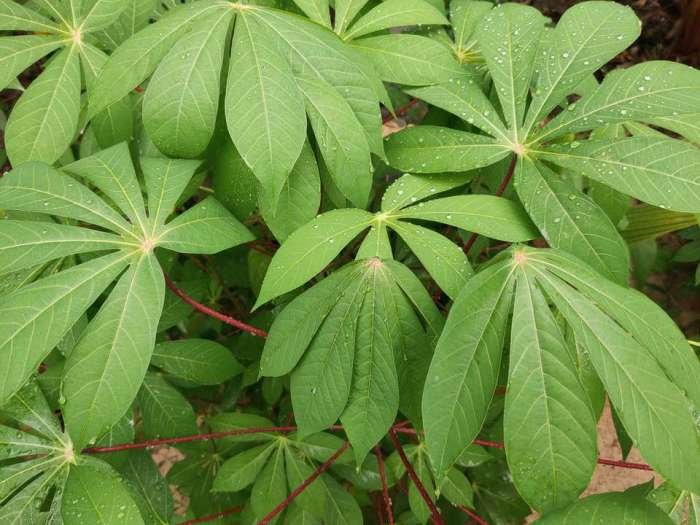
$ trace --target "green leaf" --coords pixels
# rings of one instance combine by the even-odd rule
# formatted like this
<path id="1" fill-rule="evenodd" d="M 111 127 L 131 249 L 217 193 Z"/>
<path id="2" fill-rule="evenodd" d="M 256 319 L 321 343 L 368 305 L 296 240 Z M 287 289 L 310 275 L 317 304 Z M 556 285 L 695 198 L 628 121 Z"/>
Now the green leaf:
<path id="1" fill-rule="evenodd" d="M 112 208 L 93 192 L 70 176 L 65 175 L 42 163 L 28 163 L 14 169 L 0 180 L 0 208 L 26 212 L 44 213 L 86 222 L 132 236 L 130 225 Z"/>
<path id="2" fill-rule="evenodd" d="M 173 437 L 193 435 L 198 433 L 196 421 L 196 415 L 188 400 L 174 387 L 161 376 L 153 373 L 147 373 L 138 393 L 138 404 L 142 415 L 145 438 L 154 439 L 165 437 Z"/>
<path id="3" fill-rule="evenodd" d="M 302 451 L 285 448 L 287 482 L 289 491 L 293 491 L 303 483 L 313 474 L 313 470 L 307 461 Z M 316 479 L 294 500 L 296 504 L 312 515 L 319 519 L 324 517 L 326 505 L 326 492 L 323 486 L 323 480 Z"/>
<path id="4" fill-rule="evenodd" d="M 382 195 L 381 206 L 381 212 L 392 212 L 425 199 L 439 193 L 445 192 L 466 184 L 473 178 L 473 173 L 463 173 L 417 176 L 406 173 L 393 182 Z"/>
<path id="5" fill-rule="evenodd" d="M 209 419 L 209 423 L 214 431 L 221 432 L 228 431 L 243 430 L 253 428 L 268 428 L 274 426 L 272 422 L 265 418 L 252 414 L 230 412 L 219 414 Z M 276 434 L 268 432 L 260 432 L 252 434 L 242 434 L 238 436 L 233 435 L 221 439 L 221 443 L 230 444 L 244 442 L 264 442 L 276 439 Z"/>
<path id="6" fill-rule="evenodd" d="M 36 504 L 37 501 L 46 501 L 50 496 L 51 489 L 57 485 L 63 485 L 68 470 L 64 458 L 56 457 L 49 460 L 41 459 L 37 461 L 43 471 L 31 481 L 22 487 L 9 498 L 0 509 L 0 519 L 3 524 L 14 525 L 23 525 L 27 523 L 36 523 L 49 518 L 49 513 L 41 513 Z M 12 471 L 19 470 L 21 474 L 26 475 L 19 484 L 26 482 L 38 473 L 36 469 L 25 469 L 26 463 L 22 462 L 4 468 L 3 481 L 11 480 L 17 473 Z M 56 520 L 60 519 L 52 509 L 50 519 Z"/>
<path id="7" fill-rule="evenodd" d="M 487 195 L 461 195 L 437 199 L 405 208 L 392 216 L 404 219 L 417 219 L 448 224 L 470 232 L 475 232 L 496 239 L 512 242 L 522 242 L 538 237 L 537 231 L 520 205 L 504 198 Z"/>
<path id="8" fill-rule="evenodd" d="M 327 500 L 325 518 L 323 522 L 329 525 L 360 525 L 364 524 L 362 512 L 357 502 L 354 497 L 329 475 L 323 475 L 321 478 L 327 494 Z"/>
<path id="9" fill-rule="evenodd" d="M 220 97 L 221 73 L 225 48 L 233 14 L 232 9 L 212 12 L 198 19 L 191 29 L 169 51 L 156 70 L 149 83 L 143 101 L 143 122 L 147 133 L 158 149 L 168 156 L 190 158 L 200 155 L 205 149 L 213 136 Z"/>
<path id="10" fill-rule="evenodd" d="M 262 519 L 266 515 L 287 497 L 288 492 L 285 465 L 285 446 L 278 444 L 274 450 L 273 455 L 264 468 L 261 473 L 256 479 L 252 489 L 250 500 L 250 504 L 255 515 L 258 520 Z M 278 523 L 279 517 L 270 522 L 271 523 Z"/>
<path id="11" fill-rule="evenodd" d="M 522 142 L 525 137 L 519 129 L 523 119 L 535 63 L 535 57 L 547 19 L 537 10 L 529 6 L 512 3 L 497 6 L 485 16 L 477 27 L 475 34 L 481 52 L 486 62 L 507 123 L 513 134 L 512 140 L 517 144 Z"/>
<path id="12" fill-rule="evenodd" d="M 342 36 L 346 41 L 389 28 L 416 25 L 449 25 L 449 22 L 439 10 L 423 0 L 386 0 L 373 8 L 354 23 L 350 29 Z"/>
<path id="13" fill-rule="evenodd" d="M 659 306 L 637 290 L 615 285 L 589 269 L 577 259 L 561 251 L 550 250 L 544 253 L 544 262 L 549 270 L 573 285 L 583 294 L 598 305 L 628 332 L 653 356 L 666 373 L 688 396 L 696 405 L 700 404 L 700 385 L 696 379 L 700 373 L 700 366 L 684 335 L 671 319 Z M 541 253 L 537 259 L 543 258 Z"/>
<path id="14" fill-rule="evenodd" d="M 521 265 L 518 270 L 512 325 L 509 364 L 509 377 L 505 403 L 504 430 L 506 452 L 516 487 L 525 500 L 535 509 L 545 513 L 574 501 L 587 486 L 596 464 L 596 422 L 586 393 L 581 383 L 567 345 L 545 298 L 535 285 L 533 277 Z"/>
<path id="15" fill-rule="evenodd" d="M 628 284 L 630 261 L 627 245 L 607 215 L 588 197 L 577 189 L 572 182 L 561 177 L 542 164 L 537 164 L 527 159 L 522 159 L 518 162 L 515 178 L 516 189 L 521 201 L 530 216 L 551 246 L 573 254 L 613 281 L 623 285 Z"/>
<path id="16" fill-rule="evenodd" d="M 323 279 L 311 288 L 290 301 L 276 318 L 270 330 L 260 361 L 260 376 L 279 377 L 287 374 L 293 369 L 308 347 L 319 328 L 338 300 L 339 293 L 346 288 L 347 283 L 357 276 L 357 266 L 346 266 Z"/>
<path id="17" fill-rule="evenodd" d="M 8 155 L 14 166 L 29 161 L 43 161 L 51 165 L 63 154 L 72 142 L 77 131 L 80 106 L 81 74 L 78 54 L 71 47 L 57 54 L 51 61 L 48 66 L 30 86 L 16 104 L 8 120 L 5 132 L 5 143 Z"/>
<path id="18" fill-rule="evenodd" d="M 548 515 L 537 521 L 538 525 L 586 525 L 603 522 L 616 523 L 632 523 L 642 525 L 670 525 L 674 522 L 652 503 L 643 498 L 627 493 L 609 493 L 590 496 L 576 502 L 567 508 Z"/>
<path id="19" fill-rule="evenodd" d="M 306 138 L 306 119 L 303 99 L 294 79 L 290 65 L 278 49 L 277 36 L 255 16 L 247 15 L 244 10 L 237 16 L 226 96 L 226 117 L 228 129 L 236 147 L 265 189 L 269 192 L 271 201 L 274 205 L 299 157 Z"/>
<path id="20" fill-rule="evenodd" d="M 18 221 L 5 219 L 0 221 L 0 263 L 3 273 L 26 269 L 59 258 L 74 254 L 83 253 L 94 251 L 115 250 L 123 247 L 126 243 L 119 237 L 111 234 L 85 228 L 57 224 L 50 222 Z"/>
<path id="21" fill-rule="evenodd" d="M 99 152 L 91 156 L 65 166 L 63 171 L 75 174 L 91 183 L 107 196 L 129 219 L 134 224 L 139 225 L 142 231 L 146 231 L 145 207 L 139 183 L 132 162 L 129 147 L 125 142 Z"/>
<path id="22" fill-rule="evenodd" d="M 451 298 L 455 299 L 473 272 L 466 255 L 460 247 L 442 235 L 429 229 L 416 225 L 408 224 L 402 221 L 393 221 L 389 223 L 391 228 L 398 233 L 411 250 L 418 258 L 431 276 L 442 290 Z"/>
<path id="23" fill-rule="evenodd" d="M 330 29 L 331 29 L 329 0 L 293 0 L 296 5 L 312 20 Z"/>
<path id="24" fill-rule="evenodd" d="M 149 25 L 129 39 L 112 54 L 102 70 L 96 84 L 96 88 L 90 96 L 88 117 L 94 116 L 121 99 L 151 75 L 161 61 L 173 47 L 187 29 L 197 18 L 213 11 L 231 9 L 226 5 L 216 1 L 193 3 L 180 6 L 154 24 Z"/>
<path id="25" fill-rule="evenodd" d="M 266 444 L 251 448 L 234 456 L 223 463 L 217 474 L 213 484 L 212 490 L 217 492 L 226 491 L 239 491 L 244 489 L 255 482 L 276 446 L 273 444 Z"/>
<path id="26" fill-rule="evenodd" d="M 99 525 L 112 525 L 116 523 L 127 525 L 139 525 L 144 523 L 138 508 L 116 473 L 106 463 L 90 458 L 89 462 L 71 467 L 63 493 L 61 514 L 65 525 L 79 525 L 87 522 Z"/>
<path id="27" fill-rule="evenodd" d="M 0 0 L 0 30 L 18 31 L 55 32 L 59 32 L 59 28 L 55 23 L 36 12 L 12 0 Z"/>
<path id="28" fill-rule="evenodd" d="M 387 306 L 385 296 L 385 289 L 392 284 L 390 275 L 381 262 L 372 261 L 365 266 L 364 279 L 368 288 L 357 319 L 356 345 L 353 378 L 348 403 L 341 417 L 341 421 L 352 445 L 357 464 L 361 465 L 369 450 L 384 436 L 394 420 L 398 410 L 399 401 L 398 380 L 395 363 L 394 352 L 387 322 Z"/>
<path id="29" fill-rule="evenodd" d="M 697 440 L 689 402 L 683 395 L 679 388 L 671 383 L 651 355 L 626 332 L 585 297 L 555 277 L 538 272 L 537 279 L 589 351 L 589 356 L 623 424 L 645 458 L 657 471 L 680 487 L 697 492 L 699 485 L 696 473 L 700 468 L 700 446 Z"/>
<path id="30" fill-rule="evenodd" d="M 363 210 L 355 209 L 339 209 L 318 216 L 312 221 L 294 232 L 275 254 L 266 275 L 256 304 L 256 308 L 272 299 L 301 286 L 328 265 L 352 239 L 369 226 L 374 219 L 373 215 Z"/>
<path id="31" fill-rule="evenodd" d="M 128 453 L 126 463 L 119 468 L 127 485 L 131 490 L 131 494 L 144 517 L 151 523 L 167 523 L 173 513 L 173 499 L 168 485 L 160 472 L 149 451 L 145 450 L 138 450 Z"/>
<path id="32" fill-rule="evenodd" d="M 437 308 L 432 298 L 420 281 L 412 271 L 404 265 L 396 261 L 390 260 L 386 260 L 382 262 L 392 274 L 393 278 L 398 285 L 409 300 L 413 307 L 420 315 L 426 326 L 426 330 L 431 339 L 437 340 L 441 332 L 445 322 L 443 316 Z"/>
<path id="33" fill-rule="evenodd" d="M 191 208 L 164 226 L 156 240 L 157 244 L 164 248 L 183 253 L 212 254 L 254 240 L 252 234 L 227 210 L 214 197 L 208 197 Z"/>
<path id="34" fill-rule="evenodd" d="M 321 80 L 331 85 L 349 104 L 362 127 L 371 152 L 383 157 L 382 127 L 379 104 L 378 90 L 380 84 L 376 78 L 371 78 L 365 65 L 359 62 L 355 53 L 333 34 L 317 24 L 283 12 L 261 8 L 249 11 L 267 25 L 281 40 L 282 47 L 287 49 L 290 62 L 296 78 Z M 338 23 L 342 8 L 339 4 L 336 8 L 336 23 Z M 356 143 L 360 140 L 354 137 Z"/>
<path id="35" fill-rule="evenodd" d="M 95 0 L 90 2 L 90 7 L 86 9 L 82 16 L 82 20 L 80 26 L 82 32 L 89 33 L 104 29 L 111 25 L 122 13 L 127 7 L 129 2 L 122 0 Z"/>
<path id="36" fill-rule="evenodd" d="M 450 468 L 477 435 L 486 417 L 486 413 L 497 383 L 501 354 L 504 344 L 508 313 L 511 305 L 513 286 L 511 276 L 513 269 L 510 264 L 501 263 L 490 267 L 471 278 L 453 305 L 449 317 L 436 348 L 424 389 L 423 400 L 423 418 L 426 435 L 426 442 L 432 465 L 439 484 Z"/>
<path id="37" fill-rule="evenodd" d="M 441 83 L 465 75 L 465 71 L 448 48 L 432 39 L 423 36 L 408 34 L 393 34 L 364 38 L 354 41 L 351 46 L 364 54 L 373 64 L 383 81 L 417 86 Z"/>
<path id="38" fill-rule="evenodd" d="M 366 283 L 360 278 L 349 281 L 347 288 L 335 292 L 333 298 L 335 305 L 325 317 L 300 363 L 291 375 L 290 387 L 293 407 L 301 437 L 306 436 L 327 428 L 338 420 L 347 403 L 352 379 L 358 317 L 366 290 Z"/>
<path id="39" fill-rule="evenodd" d="M 149 218 L 154 227 L 163 225 L 174 210 L 176 205 L 199 166 L 199 161 L 178 160 L 155 158 L 140 158 L 140 164 L 143 172 L 148 198 L 148 212 Z"/>
<path id="40" fill-rule="evenodd" d="M 61 37 L 52 35 L 45 36 L 35 35 L 27 35 L 25 36 L 12 36 L 0 38 L 0 89 L 5 89 L 11 86 L 19 74 L 43 57 L 63 44 Z"/>
<path id="41" fill-rule="evenodd" d="M 321 187 L 319 169 L 312 148 L 306 142 L 301 153 L 281 192 L 276 199 L 270 194 L 270 188 L 261 186 L 259 200 L 260 209 L 266 224 L 278 240 L 283 241 L 296 230 L 314 218 L 319 209 L 321 201 Z"/>
<path id="42" fill-rule="evenodd" d="M 470 52 L 474 53 L 474 48 L 476 44 L 473 38 L 475 29 L 485 14 L 493 8 L 493 4 L 487 1 L 469 0 L 451 0 L 449 5 L 450 11 L 450 18 L 454 33 L 454 42 L 456 53 L 465 55 Z"/>
<path id="43" fill-rule="evenodd" d="M 654 240 L 668 233 L 681 230 L 692 227 L 698 224 L 698 220 L 694 214 L 677 212 L 642 204 L 630 208 L 625 215 L 626 221 L 626 227 L 621 233 L 624 239 L 631 244 L 638 243 L 642 241 Z"/>
<path id="44" fill-rule="evenodd" d="M 685 65 L 666 61 L 652 61 L 632 66 L 623 70 L 616 70 L 608 75 L 595 92 L 572 105 L 535 134 L 534 138 L 539 141 L 553 138 L 565 133 L 577 132 L 599 126 L 602 122 L 611 123 L 635 120 L 654 123 L 656 118 L 663 117 L 667 126 L 675 120 L 675 116 L 697 112 L 697 101 L 700 96 L 700 71 Z"/>
<path id="45" fill-rule="evenodd" d="M 44 395 L 36 382 L 30 381 L 13 396 L 10 403 L 3 405 L 2 414 L 17 423 L 22 427 L 30 427 L 32 431 L 45 437 L 55 444 L 67 445 L 67 440 L 60 428 Z"/>
<path id="46" fill-rule="evenodd" d="M 184 339 L 182 340 L 161 342 L 155 346 L 151 360 L 151 364 L 177 377 L 189 382 L 200 385 L 217 385 L 244 371 L 229 349 L 218 343 L 203 339 Z"/>
<path id="47" fill-rule="evenodd" d="M 389 238 L 387 226 L 384 222 L 379 222 L 370 227 L 369 231 L 364 238 L 356 254 L 356 260 L 371 258 L 390 259 L 393 257 L 392 252 L 391 242 Z"/>
<path id="48" fill-rule="evenodd" d="M 67 401 L 63 411 L 67 429 L 78 449 L 93 439 L 100 436 L 122 417 L 136 396 L 150 361 L 164 298 L 164 284 L 162 272 L 154 255 L 142 255 L 120 279 L 99 311 L 82 334 L 80 340 L 68 357 L 64 370 L 63 391 Z"/>
<path id="49" fill-rule="evenodd" d="M 101 257 L 39 280 L 3 297 L 0 313 L 0 370 L 5 371 L 0 381 L 0 406 L 21 387 L 29 376 L 34 373 L 41 360 L 60 342 L 63 336 L 85 311 L 124 268 L 127 264 L 127 258 L 122 252 Z"/>
<path id="50" fill-rule="evenodd" d="M 474 507 L 474 491 L 467 477 L 461 471 L 456 468 L 452 468 L 447 473 L 442 483 L 439 488 L 441 494 L 454 505 L 463 505 L 469 507 Z"/>
<path id="51" fill-rule="evenodd" d="M 453 81 L 425 87 L 407 90 L 408 94 L 421 99 L 435 106 L 451 113 L 495 138 L 503 144 L 509 144 L 511 140 L 501 118 L 491 102 L 481 89 L 474 79 L 457 79 Z"/>
<path id="52" fill-rule="evenodd" d="M 590 1 L 574 5 L 564 13 L 556 27 L 546 39 L 547 45 L 541 52 L 532 100 L 525 121 L 526 137 L 536 123 L 558 104 L 592 73 L 630 45 L 640 34 L 641 24 L 631 8 L 613 2 L 597 1 Z"/>
<path id="53" fill-rule="evenodd" d="M 540 153 L 542 158 L 595 180 L 650 204 L 663 208 L 692 213 L 700 212 L 700 173 L 694 167 L 700 163 L 700 150 L 695 146 L 675 139 L 640 136 L 610 141 L 587 141 L 582 143 L 574 142 L 566 146 L 549 146 L 550 151 Z"/>
<path id="54" fill-rule="evenodd" d="M 348 103 L 329 84 L 319 80 L 298 79 L 298 84 L 305 98 L 310 121 L 317 139 L 318 146 L 334 181 L 340 191 L 357 207 L 365 208 L 371 188 L 372 181 L 370 151 L 360 124 Z"/>
<path id="55" fill-rule="evenodd" d="M 390 136 L 387 142 L 387 157 L 391 166 L 400 170 L 415 173 L 459 172 L 475 169 L 493 164 L 509 155 L 510 150 L 493 139 L 485 136 L 447 128 L 424 125 L 409 128 Z"/>
<path id="56" fill-rule="evenodd" d="M 335 32 L 341 35 L 345 32 L 348 27 L 369 0 L 336 0 L 335 5 L 334 28 Z"/>

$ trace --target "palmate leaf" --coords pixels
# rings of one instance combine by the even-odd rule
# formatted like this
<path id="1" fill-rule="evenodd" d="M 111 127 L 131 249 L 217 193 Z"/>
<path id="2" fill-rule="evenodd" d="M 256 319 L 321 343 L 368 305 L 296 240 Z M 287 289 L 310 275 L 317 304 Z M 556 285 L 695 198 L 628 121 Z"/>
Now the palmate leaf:
<path id="1" fill-rule="evenodd" d="M 538 226 L 544 237 L 552 247 L 565 250 L 588 262 L 591 266 L 610 279 L 624 285 L 628 283 L 630 262 L 627 246 L 618 231 L 603 210 L 584 194 L 575 188 L 573 183 L 561 177 L 542 164 L 533 162 L 527 159 L 520 159 L 516 169 L 515 182 L 517 193 L 530 216 Z"/>
<path id="2" fill-rule="evenodd" d="M 516 4 L 505 4 L 495 8 L 484 17 L 476 30 L 475 37 L 479 43 L 480 49 L 485 59 L 508 126 L 512 130 L 517 130 L 521 126 L 532 75 L 535 65 L 535 56 L 546 19 L 540 12 L 533 8 Z M 520 140 L 520 133 L 516 132 L 513 138 L 516 142 Z"/>
<path id="3" fill-rule="evenodd" d="M 449 49 L 437 42 L 424 36 L 405 34 L 396 34 L 362 38 L 353 42 L 353 47 L 366 55 L 376 69 L 382 80 L 409 85 L 426 85 L 444 82 L 457 77 L 464 76 L 465 72 Z"/>
<path id="4" fill-rule="evenodd" d="M 517 242 L 536 238 L 537 232 L 519 205 L 500 197 L 481 195 L 463 195 L 418 202 L 465 183 L 470 176 L 450 175 L 440 179 L 424 179 L 406 174 L 389 187 L 382 201 L 382 212 L 373 215 L 363 210 L 355 209 L 334 210 L 321 215 L 294 232 L 276 253 L 266 274 L 256 307 L 305 283 L 332 261 L 352 239 L 365 230 L 370 230 L 357 254 L 358 259 L 376 257 L 391 258 L 391 249 L 386 229 L 392 229 L 399 234 L 419 258 L 431 275 L 448 294 L 455 296 L 471 270 L 465 255 L 450 241 L 436 232 L 405 222 L 414 219 L 451 225 L 498 239 Z"/>
<path id="5" fill-rule="evenodd" d="M 92 437 L 100 435 L 125 413 L 138 391 L 147 369 L 155 340 L 158 322 L 163 307 L 164 285 L 162 272 L 154 255 L 150 254 L 140 257 L 121 278 L 70 354 L 64 371 L 63 390 L 67 400 L 63 410 L 66 426 L 76 446 L 81 449 Z"/>
<path id="6" fill-rule="evenodd" d="M 144 523 L 138 508 L 125 486 L 121 482 L 116 472 L 103 462 L 86 458 L 83 464 L 71 468 L 64 490 L 64 499 L 71 502 L 70 507 L 63 510 L 62 515 L 63 521 L 68 525 L 77 525 L 83 523 L 87 520 L 92 523 L 103 525 L 113 524 L 117 522 L 136 525 Z"/>
<path id="7" fill-rule="evenodd" d="M 536 509 L 545 512 L 575 499 L 587 487 L 596 463 L 596 445 L 595 422 L 588 398 L 579 378 L 572 356 L 542 293 L 534 284 L 532 275 L 520 267 L 517 277 L 511 336 L 508 389 L 506 394 L 504 428 L 505 444 L 515 484 L 522 496 Z"/>
<path id="8" fill-rule="evenodd" d="M 162 152 L 173 157 L 195 157 L 202 153 L 209 143 L 213 135 L 219 103 L 220 78 L 228 32 L 233 15 L 232 10 L 217 10 L 201 17 L 194 23 L 192 29 L 175 44 L 162 61 L 151 78 L 143 103 L 143 121 L 149 137 Z"/>
<path id="9" fill-rule="evenodd" d="M 423 399 L 423 412 L 428 450 L 438 476 L 442 475 L 479 431 L 497 378 L 501 344 L 497 338 L 508 330 L 504 320 L 496 332 L 481 331 L 471 323 L 462 323 L 468 312 L 483 316 L 491 315 L 502 290 L 513 286 L 513 276 L 494 281 L 497 274 L 517 276 L 517 289 L 511 338 L 511 368 L 505 415 L 506 452 L 518 489 L 531 504 L 545 508 L 561 506 L 574 499 L 587 483 L 592 466 L 594 419 L 585 415 L 588 403 L 571 364 L 571 357 L 542 293 L 553 303 L 586 351 L 628 433 L 654 468 L 682 487 L 694 490 L 698 480 L 692 476 L 700 457 L 690 406 L 695 398 L 697 387 L 688 388 L 687 370 L 694 374 L 698 366 L 686 344 L 679 343 L 672 323 L 645 298 L 605 280 L 571 256 L 560 251 L 515 248 L 510 255 L 471 278 L 453 307 L 430 368 Z M 575 448 L 553 457 L 562 465 L 553 469 L 566 470 L 560 489 L 546 492 L 560 499 L 546 499 L 538 488 L 548 477 L 552 483 L 552 466 L 541 464 L 547 457 L 547 442 L 553 451 L 562 446 Z M 461 340 L 469 341 L 470 347 L 484 348 L 475 355 L 490 365 L 477 373 L 466 357 L 457 363 L 452 355 L 464 355 Z M 529 395 L 535 404 L 557 398 L 556 410 L 543 411 L 510 408 L 527 402 Z M 533 445 L 524 442 L 535 435 L 540 425 L 556 438 L 536 442 L 545 451 L 542 456 L 533 454 Z M 480 388 L 458 395 L 460 379 L 472 384 L 480 378 Z M 520 371 L 517 363 L 529 355 L 538 360 Z M 548 367 L 537 387 L 536 362 Z M 489 302 L 490 308 L 471 306 L 466 312 L 461 306 L 476 301 Z M 484 282 L 490 279 L 500 285 L 484 294 Z M 534 430 L 525 432 L 513 422 L 520 420 L 531 425 Z M 486 361 L 487 344 L 495 339 L 498 345 Z M 535 353 L 530 355 L 527 336 L 538 345 Z M 480 288 L 479 298 L 469 292 L 477 284 Z M 663 337 L 668 340 L 658 348 L 654 345 Z M 537 487 L 528 483 L 538 478 Z M 479 399 L 473 392 L 484 392 Z M 438 381 L 446 374 L 449 380 Z M 617 308 L 624 300 L 628 305 Z"/>
<path id="10" fill-rule="evenodd" d="M 48 32 L 54 33 L 59 28 L 54 22 L 33 10 L 26 7 L 11 0 L 0 0 L 0 30 Z"/>
<path id="11" fill-rule="evenodd" d="M 6 144 L 8 155 L 13 164 L 17 165 L 30 160 L 42 161 L 51 164 L 65 151 L 72 141 L 77 131 L 80 101 L 80 64 L 78 56 L 74 49 L 67 48 L 55 56 L 47 68 L 25 92 L 11 113 L 6 128 Z"/>
<path id="12" fill-rule="evenodd" d="M 423 0 L 386 0 L 369 11 L 351 25 L 350 29 L 343 35 L 344 40 L 349 40 L 394 27 L 414 25 L 418 24 L 429 25 L 449 25 L 448 21 L 439 10 Z"/>
<path id="13" fill-rule="evenodd" d="M 700 163 L 700 150 L 693 145 L 668 138 L 644 137 L 639 136 L 611 141 L 598 141 L 574 142 L 565 146 L 550 146 L 542 154 L 542 158 L 577 172 L 650 204 L 665 208 L 693 213 L 700 211 L 700 175 L 696 168 Z"/>
<path id="14" fill-rule="evenodd" d="M 80 24 L 83 31 L 92 32 L 104 29 L 113 23 L 115 18 L 119 17 L 126 8 L 129 7 L 129 3 L 122 0 L 94 0 L 86 3 L 82 2 L 84 4 L 81 15 L 82 20 Z"/>
<path id="15" fill-rule="evenodd" d="M 62 45 L 61 36 L 51 35 L 29 35 L 17 37 L 0 37 L 0 89 L 5 89 L 15 81 L 17 76 L 28 67 L 44 56 Z"/>
<path id="16" fill-rule="evenodd" d="M 501 263 L 475 275 L 462 290 L 451 310 L 451 314 L 439 340 L 428 372 L 423 395 L 423 419 L 426 435 L 426 441 L 435 473 L 439 482 L 478 433 L 485 418 L 487 409 L 497 382 L 500 360 L 504 344 L 508 313 L 511 307 L 513 290 L 511 275 L 513 270 L 509 264 Z"/>
<path id="17" fill-rule="evenodd" d="M 527 113 L 524 127 L 527 135 L 534 125 L 569 94 L 575 91 L 578 85 L 592 73 L 628 46 L 639 36 L 641 24 L 631 9 L 613 2 L 589 1 L 574 6 L 566 11 L 553 31 L 547 38 L 548 47 L 540 51 L 537 67 L 539 72 L 535 79 L 533 98 Z"/>
<path id="18" fill-rule="evenodd" d="M 119 236 L 88 228 L 33 221 L 15 221 L 12 234 L 0 236 L 0 251 L 11 268 L 32 268 L 39 261 L 90 251 L 114 251 L 26 285 L 3 297 L 2 309 L 8 311 L 0 325 L 0 360 L 6 363 L 0 389 L 0 400 L 4 401 L 23 384 L 49 352 L 110 284 L 127 268 L 70 353 L 64 372 L 63 388 L 68 398 L 64 411 L 65 421 L 76 447 L 80 448 L 112 426 L 128 408 L 136 395 L 149 363 L 163 306 L 164 284 L 162 272 L 152 250 L 157 246 L 210 253 L 229 248 L 253 238 L 214 198 L 206 199 L 163 226 L 197 165 L 188 161 L 144 161 L 151 217 L 145 209 L 139 181 L 126 146 L 119 145 L 69 165 L 65 169 L 94 184 L 132 223 L 76 179 L 38 163 L 28 163 L 12 171 L 0 180 L 0 205 L 5 209 L 45 213 L 94 224 L 116 232 Z"/>
<path id="19" fill-rule="evenodd" d="M 402 285 L 412 290 L 414 295 L 404 294 L 395 277 L 399 263 L 388 265 L 377 259 L 365 259 L 346 266 L 293 300 L 274 321 L 261 361 L 261 375 L 282 375 L 293 369 L 291 376 L 292 401 L 301 437 L 329 427 L 340 418 L 354 447 L 357 461 L 360 465 L 367 452 L 384 434 L 396 415 L 400 402 L 407 414 L 414 415 L 418 412 L 415 385 L 423 382 L 430 355 L 432 332 L 424 330 L 420 317 L 427 317 L 437 330 L 441 317 L 417 278 L 408 269 L 402 277 Z"/>
<path id="20" fill-rule="evenodd" d="M 301 152 L 306 139 L 306 123 L 304 102 L 287 60 L 279 52 L 274 34 L 254 16 L 248 15 L 243 11 L 237 16 L 226 93 L 226 113 L 228 130 L 234 143 L 244 159 L 270 196 L 274 205 Z"/>

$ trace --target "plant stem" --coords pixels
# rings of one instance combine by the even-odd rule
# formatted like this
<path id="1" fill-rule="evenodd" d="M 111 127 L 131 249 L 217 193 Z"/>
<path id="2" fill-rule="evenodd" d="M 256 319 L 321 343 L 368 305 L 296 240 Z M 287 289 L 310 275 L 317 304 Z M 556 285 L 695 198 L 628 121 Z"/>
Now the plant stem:
<path id="1" fill-rule="evenodd" d="M 129 443 L 110 446 L 98 447 L 91 447 L 83 449 L 82 453 L 93 454 L 107 453 L 138 449 L 151 448 L 163 445 L 183 443 L 198 441 L 217 439 L 233 436 L 273 432 L 293 432 L 297 430 L 297 426 L 280 426 L 278 427 L 252 428 L 240 429 L 179 437 L 155 439 L 136 443 Z"/>
<path id="2" fill-rule="evenodd" d="M 349 442 L 345 441 L 341 447 L 325 462 L 315 469 L 316 470 L 283 501 L 279 504 L 258 523 L 258 525 L 267 525 L 271 520 L 285 509 L 290 504 L 323 473 L 349 448 Z"/>
<path id="3" fill-rule="evenodd" d="M 480 516 L 475 512 L 467 507 L 463 505 L 459 505 L 458 507 L 461 511 L 469 516 L 475 522 L 479 525 L 488 525 L 488 523 Z"/>
<path id="4" fill-rule="evenodd" d="M 177 286 L 167 274 L 164 274 L 166 283 L 169 289 L 182 300 L 191 306 L 196 310 L 208 316 L 216 319 L 224 323 L 255 336 L 263 338 L 267 338 L 268 334 L 265 331 L 247 324 L 232 317 L 216 311 L 198 302 L 181 290 Z"/>
<path id="5" fill-rule="evenodd" d="M 194 525 L 199 523 L 203 523 L 215 520 L 222 517 L 241 512 L 244 509 L 241 507 L 233 507 L 235 508 L 228 509 L 209 515 L 203 517 L 190 520 L 181 523 L 180 525 Z"/>
<path id="6" fill-rule="evenodd" d="M 374 451 L 377 458 L 379 474 L 382 486 L 382 497 L 387 515 L 389 525 L 394 525 L 393 508 L 392 501 L 389 493 L 384 460 L 380 447 L 378 445 L 374 447 Z"/>
<path id="7" fill-rule="evenodd" d="M 602 458 L 598 458 L 597 462 L 600 464 L 605 465 L 625 468 L 642 470 L 653 471 L 652 467 L 646 464 L 614 460 Z"/>
<path id="8" fill-rule="evenodd" d="M 394 429 L 392 428 L 389 432 L 389 436 L 409 476 L 419 492 L 421 496 L 430 510 L 432 522 L 436 525 L 444 525 L 441 515 L 412 466 L 408 460 Z"/>
<path id="9" fill-rule="evenodd" d="M 499 197 L 503 195 L 513 177 L 518 158 L 516 154 L 512 154 L 509 166 L 505 176 L 501 182 L 499 186 L 494 195 Z M 473 246 L 478 237 L 478 233 L 473 233 L 466 243 L 463 248 L 464 253 L 467 254 Z"/>

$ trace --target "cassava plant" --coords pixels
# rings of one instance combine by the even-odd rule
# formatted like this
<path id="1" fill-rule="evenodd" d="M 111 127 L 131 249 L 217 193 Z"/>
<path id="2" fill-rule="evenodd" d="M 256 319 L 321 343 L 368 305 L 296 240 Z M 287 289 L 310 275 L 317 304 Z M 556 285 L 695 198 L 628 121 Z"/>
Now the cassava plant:
<path id="1" fill-rule="evenodd" d="M 631 9 L 606 0 L 577 3 L 555 24 L 529 5 L 478 0 L 27 0 L 0 0 L 0 90 L 1 162 L 7 165 L 0 187 L 0 524 L 284 523 L 292 524 L 443 523 L 690 523 L 700 522 L 700 367 L 692 339 L 643 291 L 651 269 L 698 262 L 700 201 L 700 71 L 680 63 L 654 60 L 611 71 L 607 63 L 638 39 L 641 24 Z M 662 482 L 581 498 L 598 466 L 653 471 Z M 600 457 L 595 426 L 611 419 L 624 459 Z M 409 126 L 387 137 L 382 125 L 417 108 Z M 669 255 L 655 240 L 674 231 L 684 244 Z M 644 462 L 625 460 L 634 446 Z"/>

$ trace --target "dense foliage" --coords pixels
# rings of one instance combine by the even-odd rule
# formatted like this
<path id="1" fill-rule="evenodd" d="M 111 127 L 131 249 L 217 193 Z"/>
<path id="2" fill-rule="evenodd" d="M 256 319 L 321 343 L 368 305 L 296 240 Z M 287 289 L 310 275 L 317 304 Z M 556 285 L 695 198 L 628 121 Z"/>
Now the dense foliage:
<path id="1" fill-rule="evenodd" d="M 0 89 L 21 95 L 0 112 L 4 141 L 0 159 L 11 167 L 0 179 L 0 524 L 55 524 L 230 523 L 522 523 L 534 510 L 542 523 L 700 523 L 700 364 L 690 342 L 669 315 L 641 291 L 656 254 L 656 237 L 677 230 L 687 242 L 672 257 L 685 264 L 700 260 L 700 71 L 679 63 L 655 60 L 612 71 L 605 65 L 639 38 L 641 24 L 631 9 L 609 1 L 578 2 L 556 24 L 528 5 L 480 0 L 167 0 L 0 0 Z M 664 482 L 580 499 L 598 463 L 655 471 Z M 648 465 L 598 457 L 596 425 L 608 405 L 625 455 L 636 446 Z M 159 471 L 149 451 L 175 446 L 181 455 Z M 385 125 L 410 112 L 415 123 L 395 133 Z"/>

